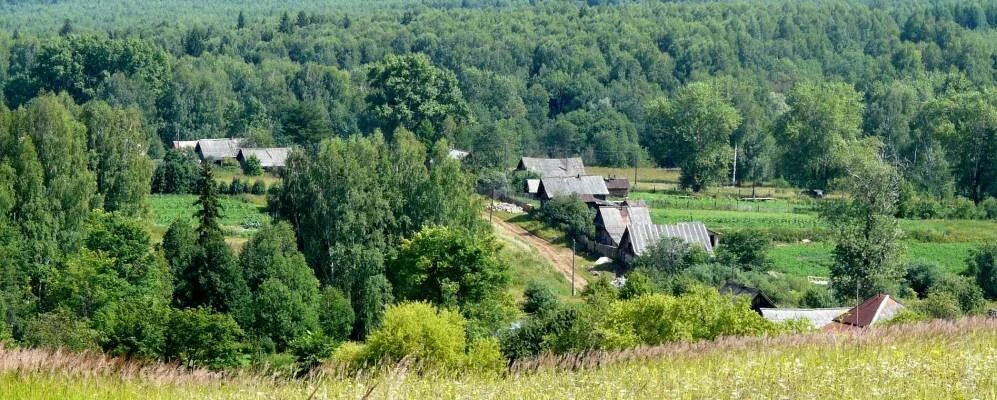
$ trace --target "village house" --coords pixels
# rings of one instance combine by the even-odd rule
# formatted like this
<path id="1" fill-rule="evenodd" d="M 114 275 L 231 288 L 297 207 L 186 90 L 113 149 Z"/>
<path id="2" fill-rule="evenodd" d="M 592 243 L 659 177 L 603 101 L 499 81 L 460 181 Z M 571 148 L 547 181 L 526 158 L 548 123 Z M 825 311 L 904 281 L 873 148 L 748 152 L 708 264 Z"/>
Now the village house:
<path id="1" fill-rule="evenodd" d="M 610 193 L 610 196 L 620 198 L 624 198 L 628 197 L 630 188 L 630 184 L 627 178 L 622 178 L 610 177 L 605 179 L 606 186 Z"/>
<path id="2" fill-rule="evenodd" d="M 686 222 L 669 225 L 646 224 L 640 225 L 628 225 L 620 241 L 619 250 L 619 259 L 625 264 L 631 264 L 636 257 L 641 255 L 652 246 L 667 238 L 677 238 L 691 245 L 699 246 L 712 255 L 713 249 L 718 244 L 716 235 L 708 230 L 702 222 Z"/>
<path id="3" fill-rule="evenodd" d="M 852 308 L 818 308 L 814 309 L 796 308 L 761 308 L 761 315 L 769 321 L 778 322 L 801 319 L 808 321 L 814 329 L 837 332 L 866 328 L 874 324 L 892 319 L 904 306 L 887 294 L 879 294 Z"/>
<path id="4" fill-rule="evenodd" d="M 199 158 L 203 161 L 209 160 L 215 162 L 221 162 L 228 159 L 236 159 L 245 140 L 240 138 L 231 138 L 229 139 L 202 139 L 198 140 L 195 150 Z"/>
<path id="5" fill-rule="evenodd" d="M 905 307 L 887 294 L 879 294 L 837 316 L 833 321 L 821 328 L 826 331 L 845 331 L 864 328 L 868 327 L 874 324 L 891 319 Z"/>
<path id="6" fill-rule="evenodd" d="M 745 297 L 749 299 L 751 308 L 760 315 L 762 314 L 762 309 L 771 309 L 776 307 L 774 302 L 758 289 L 740 284 L 732 281 L 724 284 L 718 291 L 722 294 L 734 297 Z"/>
<path id="7" fill-rule="evenodd" d="M 283 146 L 278 148 L 244 148 L 240 149 L 237 155 L 237 159 L 245 169 L 247 160 L 254 156 L 260 162 L 260 166 L 265 170 L 270 171 L 278 170 L 286 166 L 287 159 L 291 149 Z"/>
<path id="8" fill-rule="evenodd" d="M 196 140 L 191 140 L 189 141 L 172 141 L 172 145 L 173 149 L 179 150 L 184 149 L 190 149 L 192 150 L 196 148 L 198 141 Z"/>
<path id="9" fill-rule="evenodd" d="M 522 157 L 517 167 L 518 171 L 529 171 L 537 174 L 540 178 L 551 177 L 565 177 L 586 176 L 584 164 L 581 158 L 568 158 L 558 159 L 540 158 Z"/>
<path id="10" fill-rule="evenodd" d="M 596 234 L 596 242 L 600 244 L 611 246 L 618 247 L 627 227 L 631 225 L 647 225 L 652 224 L 649 207 L 642 201 L 635 202 L 624 202 L 619 205 L 599 207 L 595 218 Z"/>
<path id="11" fill-rule="evenodd" d="M 574 176 L 572 177 L 542 177 L 538 186 L 537 195 L 541 202 L 545 202 L 556 197 L 565 196 L 577 196 L 591 206 L 612 204 L 607 201 L 609 193 L 601 176 Z"/>

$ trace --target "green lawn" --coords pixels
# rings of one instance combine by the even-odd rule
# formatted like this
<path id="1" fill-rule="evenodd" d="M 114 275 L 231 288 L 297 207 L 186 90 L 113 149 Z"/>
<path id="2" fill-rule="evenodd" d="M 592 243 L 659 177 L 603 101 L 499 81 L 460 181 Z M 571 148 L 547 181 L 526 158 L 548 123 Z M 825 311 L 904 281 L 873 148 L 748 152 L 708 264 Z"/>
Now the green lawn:
<path id="1" fill-rule="evenodd" d="M 833 244 L 828 242 L 778 244 L 769 251 L 769 256 L 774 265 L 774 270 L 801 277 L 812 276 L 829 276 L 828 266 L 833 260 Z M 973 243 L 928 243 L 909 241 L 902 242 L 905 250 L 903 262 L 923 261 L 936 263 L 945 270 L 954 273 L 962 273 L 966 268 L 965 262 L 971 251 L 978 245 Z"/>
<path id="2" fill-rule="evenodd" d="M 280 183 L 280 178 L 268 173 L 258 176 L 246 176 L 239 167 L 227 166 L 215 168 L 214 173 L 215 181 L 231 182 L 234 178 L 238 178 L 243 181 L 252 183 L 258 180 L 262 180 L 269 187 L 276 183 Z"/>

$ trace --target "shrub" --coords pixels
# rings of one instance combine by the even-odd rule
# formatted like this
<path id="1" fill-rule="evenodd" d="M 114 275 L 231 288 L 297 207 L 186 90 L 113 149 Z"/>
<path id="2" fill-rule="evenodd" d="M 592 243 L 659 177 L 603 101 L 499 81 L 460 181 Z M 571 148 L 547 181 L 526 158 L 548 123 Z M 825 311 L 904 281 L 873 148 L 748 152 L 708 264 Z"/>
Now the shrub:
<path id="1" fill-rule="evenodd" d="M 926 298 L 917 302 L 912 305 L 914 311 L 928 318 L 935 319 L 955 319 L 963 315 L 957 299 L 951 293 L 941 292 L 930 292 Z"/>
<path id="2" fill-rule="evenodd" d="M 986 297 L 993 300 L 997 298 L 997 242 L 986 244 L 975 250 L 971 254 L 967 262 L 968 266 L 967 271 L 968 274 L 975 277 L 976 282 L 982 290 Z"/>
<path id="3" fill-rule="evenodd" d="M 945 217 L 952 219 L 977 219 L 982 218 L 981 211 L 971 200 L 963 197 L 955 197 L 949 200 L 945 208 L 946 210 Z"/>
<path id="4" fill-rule="evenodd" d="M 231 182 L 229 188 L 228 193 L 232 195 L 242 194 L 247 192 L 247 186 L 238 178 L 234 178 Z"/>
<path id="5" fill-rule="evenodd" d="M 257 176 L 262 175 L 263 171 L 261 163 L 259 159 L 254 155 L 250 155 L 246 160 L 242 166 L 244 174 L 250 176 Z"/>
<path id="6" fill-rule="evenodd" d="M 579 198 L 574 196 L 561 196 L 550 200 L 535 211 L 535 217 L 550 226 L 563 231 L 572 236 L 585 236 L 590 238 L 594 237 L 595 229 L 594 222 L 595 212 L 589 209 L 587 205 Z"/>
<path id="7" fill-rule="evenodd" d="M 632 271 L 626 275 L 626 282 L 619 292 L 619 297 L 624 300 L 638 297 L 654 293 L 654 286 L 649 277 L 645 274 L 639 271 Z"/>
<path id="8" fill-rule="evenodd" d="M 153 175 L 151 189 L 153 193 L 174 194 L 181 194 L 192 193 L 196 184 L 199 174 L 199 169 L 192 153 L 186 151 L 168 150 L 163 159 L 157 166 Z"/>
<path id="9" fill-rule="evenodd" d="M 765 232 L 749 229 L 732 232 L 724 236 L 723 240 L 717 250 L 717 256 L 720 263 L 724 265 L 734 265 L 745 270 L 767 270 L 772 266 L 767 257 L 767 253 L 771 246 L 771 241 Z"/>
<path id="10" fill-rule="evenodd" d="M 927 295 L 929 289 L 935 285 L 943 276 L 941 269 L 937 264 L 926 262 L 915 262 L 906 266 L 905 280 L 910 287 L 917 293 L 919 297 L 923 297 Z"/>
<path id="11" fill-rule="evenodd" d="M 311 369 L 321 364 L 321 362 L 330 357 L 336 347 L 336 341 L 321 332 L 307 332 L 306 334 L 299 336 L 292 341 L 289 346 L 297 361 L 303 369 Z"/>
<path id="12" fill-rule="evenodd" d="M 982 215 L 989 219 L 997 219 L 997 198 L 989 197 L 982 201 L 979 205 L 980 210 Z"/>
<path id="13" fill-rule="evenodd" d="M 406 356 L 411 356 L 425 367 L 430 369 L 437 368 L 447 369 L 459 366 L 462 362 L 466 343 L 464 318 L 454 311 L 440 310 L 425 302 L 402 302 L 388 307 L 384 313 L 382 325 L 369 335 L 362 357 L 367 363 L 396 363 Z"/>
<path id="14" fill-rule="evenodd" d="M 355 313 L 350 301 L 339 289 L 331 287 L 326 287 L 322 291 L 318 313 L 319 323 L 326 335 L 336 340 L 343 340 L 347 339 L 352 331 L 355 320 Z"/>
<path id="15" fill-rule="evenodd" d="M 502 354 L 499 342 L 493 337 L 486 337 L 474 340 L 470 345 L 467 351 L 465 365 L 467 370 L 480 374 L 496 374 L 502 371 L 506 364 L 506 360 Z"/>
<path id="16" fill-rule="evenodd" d="M 760 316 L 751 309 L 747 299 L 740 298 L 733 301 L 712 288 L 698 287 L 686 295 L 676 297 L 657 294 L 638 297 L 633 299 L 614 302 L 609 308 L 606 318 L 598 329 L 605 337 L 607 348 L 623 348 L 641 345 L 654 345 L 678 341 L 711 340 L 721 336 L 742 335 L 754 335 L 779 332 L 782 328 Z"/>
<path id="17" fill-rule="evenodd" d="M 557 296 L 550 287 L 542 283 L 535 281 L 530 281 L 524 291 L 524 300 L 522 304 L 522 309 L 525 313 L 532 314 L 544 313 L 552 311 L 558 307 L 560 302 Z"/>
<path id="18" fill-rule="evenodd" d="M 243 331 L 232 317 L 226 314 L 217 313 L 207 308 L 182 309 L 173 312 L 167 329 L 165 354 L 168 359 L 176 360 L 189 367 L 195 366 L 219 369 L 235 366 L 239 364 L 243 347 Z"/>
<path id="19" fill-rule="evenodd" d="M 985 308 L 987 304 L 981 289 L 969 278 L 950 275 L 940 278 L 934 285 L 929 288 L 928 295 L 935 293 L 944 293 L 949 295 L 956 300 L 962 314 L 969 314 L 969 315 L 981 313 Z"/>
<path id="20" fill-rule="evenodd" d="M 91 328 L 88 320 L 79 318 L 75 313 L 67 309 L 60 309 L 55 311 L 40 314 L 36 316 L 26 324 L 23 341 L 30 345 L 38 347 L 62 347 L 73 351 L 94 350 L 99 349 L 98 342 L 99 332 Z"/>
<path id="21" fill-rule="evenodd" d="M 823 308 L 834 307 L 837 303 L 831 294 L 830 291 L 822 287 L 811 287 L 806 290 L 801 298 L 801 304 L 803 307 L 814 308 Z"/>
<path id="22" fill-rule="evenodd" d="M 267 193 L 266 184 L 261 180 L 256 180 L 253 184 L 251 188 L 250 193 L 254 195 L 264 195 Z"/>

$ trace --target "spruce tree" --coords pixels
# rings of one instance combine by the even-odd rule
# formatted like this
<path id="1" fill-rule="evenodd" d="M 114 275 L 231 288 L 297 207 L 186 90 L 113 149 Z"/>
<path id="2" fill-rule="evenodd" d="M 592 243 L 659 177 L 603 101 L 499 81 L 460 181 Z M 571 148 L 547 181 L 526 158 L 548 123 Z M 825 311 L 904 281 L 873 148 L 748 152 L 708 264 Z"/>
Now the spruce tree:
<path id="1" fill-rule="evenodd" d="M 216 232 L 220 234 L 221 230 L 218 220 L 222 217 L 222 209 L 218 197 L 218 189 L 214 181 L 212 167 L 209 162 L 204 162 L 202 166 L 200 179 L 198 183 L 198 193 L 199 197 L 195 204 L 200 207 L 196 212 L 198 223 L 198 235 L 202 242 L 212 234 Z"/>
<path id="2" fill-rule="evenodd" d="M 290 18 L 287 12 L 284 12 L 281 17 L 278 29 L 280 33 L 288 34 L 292 32 L 293 28 Z"/>
<path id="3" fill-rule="evenodd" d="M 240 11 L 238 15 L 237 22 L 237 29 L 241 29 L 245 28 L 246 24 L 245 16 L 243 11 Z"/>

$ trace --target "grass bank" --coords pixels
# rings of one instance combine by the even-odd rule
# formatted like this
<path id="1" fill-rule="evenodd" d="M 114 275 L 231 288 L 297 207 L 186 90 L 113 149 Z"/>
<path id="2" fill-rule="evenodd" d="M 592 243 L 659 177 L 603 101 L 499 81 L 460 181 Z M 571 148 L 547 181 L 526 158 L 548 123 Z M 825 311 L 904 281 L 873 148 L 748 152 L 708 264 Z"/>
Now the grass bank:
<path id="1" fill-rule="evenodd" d="M 730 338 L 694 344 L 679 344 L 581 356 L 545 357 L 522 364 L 507 375 L 418 375 L 398 369 L 376 374 L 318 376 L 307 380 L 280 380 L 257 376 L 218 376 L 201 371 L 189 373 L 161 366 L 139 366 L 126 362 L 109 362 L 67 354 L 52 355 L 43 351 L 0 350 L 0 383 L 5 399 L 245 399 L 350 399 L 365 398 L 422 399 L 426 398 L 473 399 L 572 398 L 576 399 L 741 398 L 945 399 L 950 398 L 997 399 L 997 321 L 974 319 L 952 322 L 938 321 L 924 324 L 872 329 L 855 335 L 816 333 L 768 338 Z"/>

